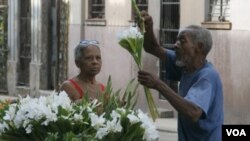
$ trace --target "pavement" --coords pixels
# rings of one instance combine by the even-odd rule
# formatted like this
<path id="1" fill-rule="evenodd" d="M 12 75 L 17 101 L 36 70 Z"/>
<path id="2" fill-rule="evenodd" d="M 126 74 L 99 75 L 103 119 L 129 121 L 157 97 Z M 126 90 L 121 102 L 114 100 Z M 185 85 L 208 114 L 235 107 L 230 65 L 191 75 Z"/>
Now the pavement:
<path id="1" fill-rule="evenodd" d="M 177 132 L 177 118 L 158 118 L 160 119 L 156 119 L 155 123 L 156 123 L 157 130 L 159 131 L 159 140 L 157 141 L 178 141 Z"/>
<path id="2" fill-rule="evenodd" d="M 17 99 L 17 97 L 4 95 L 0 95 L 0 100 L 12 100 Z"/>

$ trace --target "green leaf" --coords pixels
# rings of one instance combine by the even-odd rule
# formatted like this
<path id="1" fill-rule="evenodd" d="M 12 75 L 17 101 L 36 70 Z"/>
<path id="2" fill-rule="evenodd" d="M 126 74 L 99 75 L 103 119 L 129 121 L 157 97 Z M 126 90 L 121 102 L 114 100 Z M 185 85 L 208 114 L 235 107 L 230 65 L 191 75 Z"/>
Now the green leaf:
<path id="1" fill-rule="evenodd" d="M 130 54 L 133 54 L 134 53 L 131 47 L 130 46 L 129 42 L 125 39 L 123 39 L 119 41 L 119 43 L 121 46 L 122 47 L 127 50 Z"/>

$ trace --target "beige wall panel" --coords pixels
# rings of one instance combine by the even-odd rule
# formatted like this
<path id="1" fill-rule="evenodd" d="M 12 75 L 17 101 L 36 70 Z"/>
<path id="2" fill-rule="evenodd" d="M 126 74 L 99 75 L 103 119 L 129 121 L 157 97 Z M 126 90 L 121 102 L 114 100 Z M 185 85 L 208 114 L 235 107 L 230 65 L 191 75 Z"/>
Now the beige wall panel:
<path id="1" fill-rule="evenodd" d="M 81 25 L 69 25 L 69 34 L 68 51 L 68 77 L 70 78 L 76 75 L 77 73 L 78 75 L 78 69 L 75 64 L 74 59 L 74 49 L 81 40 Z"/>
<path id="2" fill-rule="evenodd" d="M 250 122 L 249 102 L 250 96 L 249 94 L 250 90 L 249 83 L 250 85 L 250 65 L 247 60 L 250 60 L 248 42 L 250 35 L 250 31 L 212 31 L 214 40 L 214 45 L 209 56 L 209 60 L 213 63 L 218 70 L 221 76 L 223 82 L 224 98 L 225 119 L 225 123 L 241 124 Z"/>
<path id="3" fill-rule="evenodd" d="M 250 12 L 250 8 L 249 10 L 250 5 L 250 1 L 248 0 L 231 0 L 230 9 L 230 20 L 232 23 L 232 29 L 235 30 L 250 30 L 250 17 L 248 13 Z"/>
<path id="4" fill-rule="evenodd" d="M 180 14 L 180 27 L 183 27 L 191 24 L 195 24 L 200 25 L 205 19 L 205 6 L 204 1 L 206 0 L 180 0 L 181 2 L 180 9 L 181 7 Z"/>
<path id="5" fill-rule="evenodd" d="M 129 0 L 106 0 L 105 10 L 106 14 L 105 17 L 107 20 L 107 25 L 110 26 L 110 25 L 115 26 L 126 26 L 130 24 L 129 21 L 131 21 L 131 1 Z"/>
<path id="6" fill-rule="evenodd" d="M 82 2 L 86 0 L 71 0 L 69 1 L 70 5 L 70 16 L 69 16 L 70 18 L 69 23 L 72 24 L 82 24 L 83 13 L 80 11 L 82 11 L 82 7 L 83 3 Z"/>

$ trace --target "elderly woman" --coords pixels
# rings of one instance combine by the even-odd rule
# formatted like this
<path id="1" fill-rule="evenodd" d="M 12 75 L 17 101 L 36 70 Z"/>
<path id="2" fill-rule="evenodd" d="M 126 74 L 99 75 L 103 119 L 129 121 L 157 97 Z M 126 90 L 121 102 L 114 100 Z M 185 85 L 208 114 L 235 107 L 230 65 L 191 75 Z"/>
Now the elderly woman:
<path id="1" fill-rule="evenodd" d="M 96 75 L 100 72 L 102 64 L 102 61 L 101 54 L 98 41 L 94 40 L 83 40 L 76 46 L 74 54 L 75 56 L 75 63 L 78 68 L 79 68 L 80 72 L 79 74 L 68 80 L 64 81 L 62 85 L 61 86 L 61 90 L 64 90 L 69 96 L 72 101 L 77 102 L 75 101 L 80 101 L 85 94 L 89 94 L 87 95 L 92 99 L 97 98 L 100 94 L 105 89 L 104 85 L 96 80 Z"/>

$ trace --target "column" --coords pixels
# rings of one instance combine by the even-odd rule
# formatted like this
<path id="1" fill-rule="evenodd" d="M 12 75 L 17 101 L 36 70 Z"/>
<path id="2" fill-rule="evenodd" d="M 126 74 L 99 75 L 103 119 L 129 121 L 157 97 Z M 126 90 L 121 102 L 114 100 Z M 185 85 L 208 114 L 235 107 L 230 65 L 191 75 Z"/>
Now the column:
<path id="1" fill-rule="evenodd" d="M 31 54 L 30 73 L 30 95 L 33 96 L 38 96 L 40 95 L 39 91 L 40 83 L 40 76 L 41 58 L 41 47 L 42 43 L 41 42 L 42 16 L 42 0 L 31 0 Z"/>
<path id="2" fill-rule="evenodd" d="M 8 93 L 9 95 L 13 96 L 17 95 L 16 90 L 17 72 L 17 63 L 19 44 L 19 4 L 20 0 L 8 0 L 8 41 L 8 47 L 9 51 L 7 65 L 8 69 L 7 73 Z"/>

